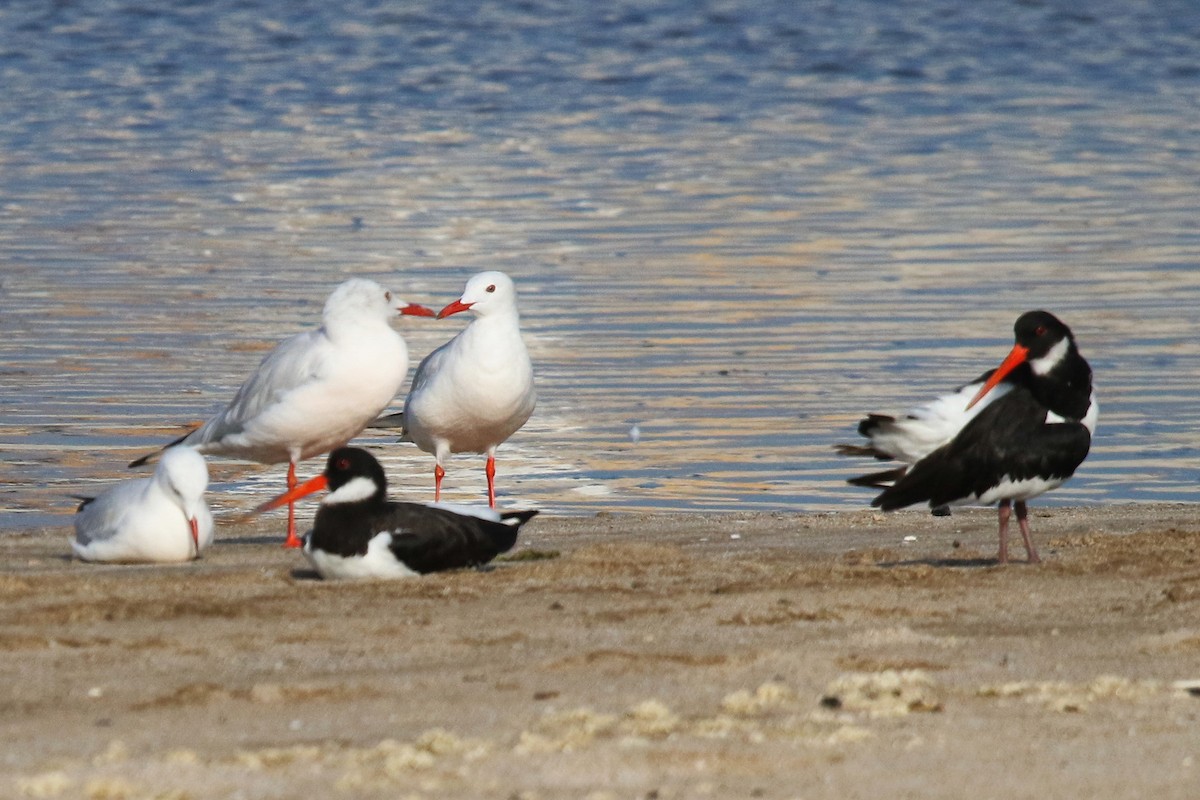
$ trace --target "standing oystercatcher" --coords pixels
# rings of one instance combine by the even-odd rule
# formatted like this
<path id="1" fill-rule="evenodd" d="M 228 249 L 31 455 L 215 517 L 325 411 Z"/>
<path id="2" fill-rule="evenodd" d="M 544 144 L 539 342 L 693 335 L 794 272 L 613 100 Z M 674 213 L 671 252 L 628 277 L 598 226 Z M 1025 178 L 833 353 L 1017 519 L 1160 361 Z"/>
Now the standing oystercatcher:
<path id="1" fill-rule="evenodd" d="M 261 362 L 224 409 L 194 430 L 162 449 L 188 444 L 202 453 L 272 464 L 289 463 L 288 488 L 296 486 L 295 463 L 340 447 L 363 430 L 391 401 L 402 387 L 409 366 L 406 342 L 388 323 L 398 315 L 434 316 L 432 310 L 402 301 L 374 281 L 355 277 L 342 283 L 331 293 L 324 306 L 321 327 L 283 339 Z M 287 547 L 301 546 L 295 532 L 294 511 L 289 505 Z M 162 450 L 135 460 L 128 466 L 137 467 L 155 458 Z"/>
<path id="2" fill-rule="evenodd" d="M 389 501 L 386 495 L 386 476 L 377 459 L 364 449 L 343 446 L 330 453 L 324 473 L 296 487 L 257 508 L 260 513 L 326 488 L 331 491 L 321 502 L 312 529 L 304 540 L 304 554 L 323 578 L 397 578 L 485 564 L 514 546 L 520 527 L 539 511 L 511 512 Z"/>
<path id="3" fill-rule="evenodd" d="M 71 546 L 81 560 L 101 562 L 180 562 L 196 558 L 213 541 L 213 518 L 204 500 L 208 479 L 207 466 L 202 456 L 191 447 L 177 447 L 165 452 L 152 477 L 127 480 L 110 488 L 95 498 L 84 498 L 74 519 L 75 536 Z"/>
<path id="4" fill-rule="evenodd" d="M 403 412 L 381 418 L 377 423 L 388 427 L 399 423 L 405 431 L 401 441 L 413 441 L 422 450 L 435 455 L 435 500 L 439 500 L 445 464 L 452 453 L 485 453 L 489 506 L 495 508 L 495 450 L 527 422 L 537 402 L 531 362 L 521 335 L 514 282 L 502 272 L 488 271 L 470 277 L 460 298 L 439 311 L 438 319 L 469 309 L 476 317 L 453 339 L 431 352 L 417 367 Z"/>
<path id="5" fill-rule="evenodd" d="M 1014 326 L 1016 344 L 1000 366 L 971 385 L 920 408 L 903 419 L 873 414 L 861 422 L 858 431 L 871 441 L 866 447 L 844 446 L 838 449 L 845 454 L 894 458 L 912 465 L 850 479 L 852 484 L 885 489 L 871 504 L 890 511 L 926 500 L 933 509 L 959 504 L 999 505 L 999 561 L 1006 564 L 1008 524 L 1013 506 L 1030 563 L 1040 561 L 1030 535 L 1025 502 L 1064 483 L 1087 456 L 1098 413 L 1089 365 L 1079 353 L 1069 327 L 1046 311 L 1030 311 L 1020 316 Z"/>

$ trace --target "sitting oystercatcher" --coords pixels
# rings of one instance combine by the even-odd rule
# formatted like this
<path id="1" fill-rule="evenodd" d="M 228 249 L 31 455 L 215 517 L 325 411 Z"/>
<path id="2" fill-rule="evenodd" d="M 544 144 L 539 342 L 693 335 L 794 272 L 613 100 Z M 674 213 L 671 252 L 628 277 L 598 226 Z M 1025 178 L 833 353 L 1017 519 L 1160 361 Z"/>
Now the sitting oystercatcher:
<path id="1" fill-rule="evenodd" d="M 263 504 L 256 511 L 267 511 L 328 487 L 329 493 L 321 502 L 312 529 L 304 539 L 303 551 L 322 578 L 396 578 L 485 564 L 514 546 L 520 527 L 539 511 L 499 512 L 490 509 L 390 501 L 386 497 L 386 477 L 380 464 L 366 449 L 342 447 L 330 452 L 324 473 Z"/>
<path id="2" fill-rule="evenodd" d="M 1026 501 L 1057 487 L 1070 477 L 1088 454 L 1098 412 L 1089 365 L 1078 351 L 1070 328 L 1046 311 L 1031 311 L 1021 315 L 1014 325 L 1016 343 L 1002 364 L 973 383 L 917 409 L 903 418 L 874 414 L 861 421 L 858 431 L 870 440 L 868 446 L 841 446 L 840 453 L 906 461 L 909 465 L 849 480 L 852 484 L 885 489 L 871 504 L 890 511 L 923 501 L 935 509 L 957 504 L 999 505 L 999 562 L 1008 562 L 1007 537 L 1010 514 L 1014 507 L 1030 563 L 1040 561 L 1030 535 Z"/>

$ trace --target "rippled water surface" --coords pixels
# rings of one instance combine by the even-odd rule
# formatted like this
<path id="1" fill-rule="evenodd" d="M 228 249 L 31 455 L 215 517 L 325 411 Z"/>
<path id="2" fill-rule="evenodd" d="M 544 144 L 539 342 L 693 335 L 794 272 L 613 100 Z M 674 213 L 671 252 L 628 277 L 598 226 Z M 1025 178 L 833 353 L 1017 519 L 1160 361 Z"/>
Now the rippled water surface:
<path id="1" fill-rule="evenodd" d="M 325 295 L 347 275 L 371 275 L 411 300 L 441 307 L 481 268 L 503 269 L 515 277 L 541 399 L 533 420 L 499 452 L 501 502 L 572 514 L 607 509 L 832 509 L 862 507 L 872 496 L 843 482 L 867 465 L 834 457 L 864 411 L 900 411 L 999 362 L 1011 344 L 1011 323 L 1021 311 L 1043 306 L 1068 321 L 1096 372 L 1102 412 L 1092 455 L 1069 484 L 1038 502 L 1060 504 L 1196 499 L 1200 372 L 1200 9 L 1188 2 L 993 2 L 575 2 L 153 2 L 113 0 L 58 4 L 17 0 L 0 10 L 0 527 L 66 522 L 73 500 L 127 474 L 123 464 L 221 406 L 273 342 L 316 323 Z M 280 487 L 285 469 L 212 460 L 217 514 L 244 510 Z M 381 436 L 364 437 L 383 456 L 397 495 L 430 496 L 432 457 Z M 468 320 L 403 321 L 414 363 Z M 455 501 L 483 497 L 482 459 L 459 455 L 446 477 Z"/>

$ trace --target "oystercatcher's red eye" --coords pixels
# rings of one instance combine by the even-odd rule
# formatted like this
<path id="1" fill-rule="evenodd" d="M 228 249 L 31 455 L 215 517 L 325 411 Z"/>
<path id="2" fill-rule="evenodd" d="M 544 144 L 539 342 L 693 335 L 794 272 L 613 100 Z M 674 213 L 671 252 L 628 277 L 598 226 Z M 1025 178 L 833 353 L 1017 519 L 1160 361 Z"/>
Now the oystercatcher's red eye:
<path id="1" fill-rule="evenodd" d="M 488 293 L 492 293 L 496 291 L 496 287 L 494 284 L 488 286 L 485 291 Z"/>
<path id="2" fill-rule="evenodd" d="M 1048 331 L 1045 325 L 1038 325 L 1035 330 L 1035 336 L 1039 337 L 1045 335 Z"/>
<path id="3" fill-rule="evenodd" d="M 350 466 L 350 460 L 344 457 L 338 459 L 335 465 L 336 468 L 340 470 L 347 470 Z"/>

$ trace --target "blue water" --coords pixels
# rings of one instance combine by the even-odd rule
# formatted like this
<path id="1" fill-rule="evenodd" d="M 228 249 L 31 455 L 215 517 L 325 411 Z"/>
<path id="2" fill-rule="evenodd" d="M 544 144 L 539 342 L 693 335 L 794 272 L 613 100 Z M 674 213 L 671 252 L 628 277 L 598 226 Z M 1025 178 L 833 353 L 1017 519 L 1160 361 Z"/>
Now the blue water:
<path id="1" fill-rule="evenodd" d="M 0 17 L 0 527 L 66 522 L 73 493 L 87 494 L 126 474 L 122 464 L 222 405 L 272 342 L 315 323 L 325 294 L 347 274 L 370 274 L 414 301 L 444 305 L 479 268 L 503 268 L 515 277 L 542 398 L 535 419 L 501 450 L 501 501 L 570 513 L 607 509 L 832 509 L 861 507 L 871 496 L 842 482 L 863 467 L 831 455 L 865 411 L 900 411 L 999 362 L 1020 311 L 1044 306 L 1070 323 L 1096 372 L 1102 412 L 1092 455 L 1074 479 L 1041 504 L 1195 500 L 1200 362 L 1200 8 L 1191 3 L 1073 2 L 455 2 L 96 2 L 7 2 Z M 281 469 L 213 462 L 217 511 L 243 509 L 280 484 Z M 430 457 L 374 436 L 399 495 L 428 495 Z M 459 328 L 451 321 L 402 325 L 415 360 Z M 464 501 L 482 494 L 479 459 L 459 457 L 446 480 Z"/>

